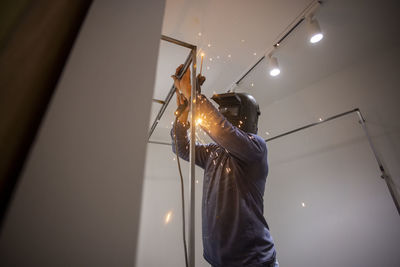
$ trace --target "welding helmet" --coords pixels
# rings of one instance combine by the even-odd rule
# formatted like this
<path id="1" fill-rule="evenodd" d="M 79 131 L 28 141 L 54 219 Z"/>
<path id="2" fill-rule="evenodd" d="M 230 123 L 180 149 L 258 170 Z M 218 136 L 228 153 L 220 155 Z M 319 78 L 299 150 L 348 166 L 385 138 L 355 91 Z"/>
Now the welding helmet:
<path id="1" fill-rule="evenodd" d="M 232 124 L 242 130 L 249 133 L 257 134 L 258 126 L 258 118 L 260 114 L 259 106 L 256 102 L 253 96 L 246 93 L 238 93 L 232 92 L 230 93 L 219 94 L 215 94 L 210 98 L 213 100 L 219 105 L 219 112 Z"/>

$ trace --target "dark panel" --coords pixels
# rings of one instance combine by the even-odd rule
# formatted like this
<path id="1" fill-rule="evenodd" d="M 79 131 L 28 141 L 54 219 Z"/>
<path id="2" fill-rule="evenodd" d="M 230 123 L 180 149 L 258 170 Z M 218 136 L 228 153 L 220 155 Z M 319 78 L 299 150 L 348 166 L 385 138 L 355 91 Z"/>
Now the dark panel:
<path id="1" fill-rule="evenodd" d="M 32 1 L 20 0 L 7 0 L 0 3 L 0 108 L 0 151 L 1 155 L 0 166 L 0 227 L 3 220 L 7 206 L 32 143 L 53 92 L 89 7 L 92 0 L 59 0 L 55 1 L 45 0 Z"/>

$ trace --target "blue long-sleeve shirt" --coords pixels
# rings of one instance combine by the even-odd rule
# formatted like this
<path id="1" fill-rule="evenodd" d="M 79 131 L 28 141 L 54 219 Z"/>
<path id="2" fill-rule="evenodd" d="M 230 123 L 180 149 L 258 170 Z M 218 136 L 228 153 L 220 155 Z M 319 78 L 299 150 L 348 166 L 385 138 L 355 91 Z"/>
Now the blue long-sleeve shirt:
<path id="1" fill-rule="evenodd" d="M 267 223 L 263 215 L 263 197 L 268 170 L 267 157 L 267 149 L 265 141 L 259 136 L 245 132 L 232 125 L 209 101 L 206 97 L 200 95 L 197 102 L 198 109 L 198 115 L 206 116 L 202 127 L 216 143 L 205 144 L 196 144 L 195 152 L 196 164 L 204 169 L 204 174 L 202 204 L 202 229 L 204 257 L 212 266 L 227 266 L 232 267 L 241 266 L 267 266 L 275 257 L 274 243 L 269 231 Z M 176 137 L 179 157 L 189 161 L 189 139 L 187 135 L 188 125 L 176 123 Z M 174 132 L 174 127 L 171 131 L 173 153 L 175 153 Z"/>

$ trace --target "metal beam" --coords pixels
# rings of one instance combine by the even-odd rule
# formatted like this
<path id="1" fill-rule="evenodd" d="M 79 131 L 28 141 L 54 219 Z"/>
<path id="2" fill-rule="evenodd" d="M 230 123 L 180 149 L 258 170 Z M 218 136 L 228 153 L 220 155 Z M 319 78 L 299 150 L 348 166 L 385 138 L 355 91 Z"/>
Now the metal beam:
<path id="1" fill-rule="evenodd" d="M 361 110 L 356 110 L 357 114 L 360 120 L 359 121 L 366 136 L 370 147 L 373 153 L 378 165 L 379 169 L 381 172 L 381 178 L 384 179 L 387 185 L 389 191 L 397 210 L 399 215 L 400 215 L 400 200 L 398 188 L 396 188 L 396 185 L 389 175 L 385 169 L 381 160 L 376 150 L 368 131 L 365 122 L 365 120 L 362 115 L 360 111 Z"/>
<path id="2" fill-rule="evenodd" d="M 190 159 L 189 188 L 189 207 L 189 240 L 188 249 L 189 267 L 195 267 L 195 179 L 195 157 L 196 135 L 196 103 L 197 93 L 200 88 L 197 88 L 196 69 L 196 65 L 197 49 L 195 46 L 192 50 L 192 78 L 191 103 L 191 117 L 190 134 L 191 132 L 190 141 Z"/>
<path id="3" fill-rule="evenodd" d="M 332 116 L 319 122 L 312 123 L 295 129 L 278 135 L 265 140 L 267 142 L 269 142 L 277 139 L 306 129 L 312 127 L 325 123 L 332 120 L 337 119 L 342 117 L 356 112 L 359 118 L 359 122 L 361 125 L 370 147 L 377 163 L 379 169 L 381 173 L 381 178 L 385 180 L 390 194 L 397 210 L 400 216 L 400 198 L 398 188 L 393 180 L 384 167 L 384 165 L 379 156 L 377 152 L 370 136 L 367 129 L 364 118 L 359 108 L 355 108 L 355 109 Z M 171 146 L 171 144 L 166 142 L 162 142 L 152 141 L 154 143 Z"/>
<path id="4" fill-rule="evenodd" d="M 159 121 L 162 117 L 167 107 L 175 92 L 175 88 L 174 84 L 173 84 L 170 89 L 155 119 L 150 129 L 148 138 L 150 139 L 151 136 L 157 126 Z M 190 52 L 185 61 L 184 66 L 179 74 L 177 75 L 179 79 L 182 77 L 182 76 L 186 71 L 190 65 L 192 61 L 192 52 Z"/>
<path id="5" fill-rule="evenodd" d="M 191 50 L 196 49 L 196 46 L 179 40 L 163 35 L 161 36 L 161 40 L 162 40 L 173 43 L 177 45 L 185 47 L 191 49 Z"/>
<path id="6" fill-rule="evenodd" d="M 197 47 L 188 43 L 166 36 L 162 35 L 160 40 L 162 40 L 191 49 L 191 50 L 185 61 L 184 65 L 177 77 L 180 79 L 189 67 L 192 65 L 192 88 L 190 104 L 191 110 L 191 121 L 190 130 L 191 134 L 190 143 L 190 149 L 189 162 L 190 166 L 189 175 L 189 228 L 188 261 L 190 267 L 195 267 L 195 179 L 195 136 L 196 126 L 195 122 L 196 104 L 195 100 L 200 89 L 197 84 L 196 62 L 197 52 Z M 150 138 L 167 107 L 171 99 L 175 92 L 175 86 L 173 84 L 160 109 L 153 123 L 149 133 L 149 143 L 162 144 L 167 144 L 167 143 L 156 141 L 150 141 Z"/>
<path id="7" fill-rule="evenodd" d="M 317 125 L 322 124 L 329 121 L 339 118 L 352 113 L 359 111 L 359 110 L 357 107 L 356 109 L 341 113 L 328 118 L 323 120 L 319 122 L 312 123 L 298 128 L 284 133 L 278 135 L 271 138 L 264 140 L 267 142 L 274 140 L 287 135 L 303 130 Z"/>

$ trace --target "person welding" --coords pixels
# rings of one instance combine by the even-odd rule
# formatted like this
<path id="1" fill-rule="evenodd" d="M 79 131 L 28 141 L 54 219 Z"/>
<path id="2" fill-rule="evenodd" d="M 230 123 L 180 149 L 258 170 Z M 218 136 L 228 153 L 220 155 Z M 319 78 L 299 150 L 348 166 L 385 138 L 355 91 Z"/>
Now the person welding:
<path id="1" fill-rule="evenodd" d="M 196 101 L 198 121 L 201 127 L 211 138 L 216 143 L 202 144 L 196 144 L 195 151 L 196 164 L 204 169 L 203 193 L 202 198 L 202 223 L 203 257 L 214 267 L 244 267 L 249 266 L 256 267 L 260 266 L 277 267 L 276 254 L 274 242 L 263 214 L 263 198 L 268 171 L 266 142 L 257 133 L 258 128 L 259 106 L 251 95 L 244 93 L 215 94 L 212 98 L 219 106 L 218 111 L 204 95 L 198 95 Z M 187 131 L 190 126 L 188 120 L 189 105 L 188 104 L 177 119 L 171 132 L 173 152 L 186 161 L 189 160 L 190 143 Z M 180 80 L 177 76 L 184 65 L 180 65 L 172 77 L 176 88 L 178 108 L 189 102 L 191 94 L 190 69 L 187 70 Z"/>

